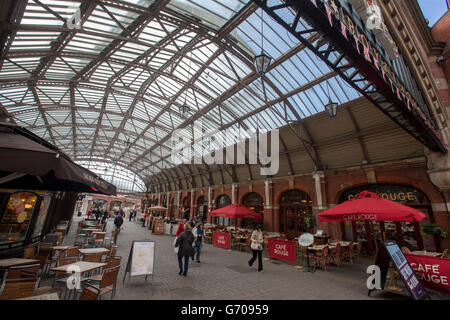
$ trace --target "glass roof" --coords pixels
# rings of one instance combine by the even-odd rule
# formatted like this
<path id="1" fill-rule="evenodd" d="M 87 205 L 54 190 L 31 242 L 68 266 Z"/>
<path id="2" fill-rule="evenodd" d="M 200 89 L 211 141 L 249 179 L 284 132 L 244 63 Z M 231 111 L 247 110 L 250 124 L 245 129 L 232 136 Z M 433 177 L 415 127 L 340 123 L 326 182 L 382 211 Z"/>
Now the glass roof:
<path id="1" fill-rule="evenodd" d="M 193 121 L 201 119 L 205 130 L 239 129 L 267 131 L 324 111 L 329 95 L 335 102 L 344 103 L 359 97 L 358 93 L 346 84 L 313 53 L 301 45 L 297 39 L 249 0 L 164 0 L 155 2 L 150 0 L 116 0 L 85 2 L 81 1 L 29 0 L 14 38 L 0 65 L 0 106 L 16 123 L 25 127 L 59 147 L 76 161 L 94 161 L 119 162 L 125 167 L 144 179 L 173 165 L 170 156 L 173 144 L 170 138 L 174 130 L 187 127 L 191 131 Z M 252 59 L 262 51 L 274 58 L 264 79 L 257 78 Z M 80 28 L 69 29 L 68 21 L 80 14 Z M 186 119 L 181 116 L 179 107 L 186 103 L 190 109 Z M 293 13 L 286 9 L 284 15 L 294 18 Z M 302 21 L 299 28 L 308 28 L 306 22 Z M 199 149 L 201 142 L 196 141 L 194 148 Z"/>

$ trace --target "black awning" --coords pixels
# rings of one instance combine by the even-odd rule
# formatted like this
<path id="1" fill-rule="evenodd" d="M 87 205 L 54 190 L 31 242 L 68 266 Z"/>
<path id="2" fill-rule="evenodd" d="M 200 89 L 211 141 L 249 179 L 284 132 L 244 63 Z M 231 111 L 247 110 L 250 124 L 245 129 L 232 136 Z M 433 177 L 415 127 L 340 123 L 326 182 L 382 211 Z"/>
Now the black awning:
<path id="1" fill-rule="evenodd" d="M 13 124 L 5 123 L 0 123 L 0 188 L 17 188 L 35 190 L 70 191 L 78 192 L 99 193 L 110 195 L 116 195 L 116 187 L 110 183 L 107 182 L 91 171 L 73 162 L 69 157 L 56 147 L 25 129 Z"/>

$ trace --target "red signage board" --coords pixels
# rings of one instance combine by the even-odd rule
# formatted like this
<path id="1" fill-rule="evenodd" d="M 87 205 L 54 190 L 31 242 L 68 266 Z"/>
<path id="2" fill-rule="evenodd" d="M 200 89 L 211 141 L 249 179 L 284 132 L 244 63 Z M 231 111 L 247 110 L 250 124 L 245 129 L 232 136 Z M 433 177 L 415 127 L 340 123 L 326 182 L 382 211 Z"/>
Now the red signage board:
<path id="1" fill-rule="evenodd" d="M 434 290 L 442 292 L 450 295 L 450 259 L 445 259 L 441 258 L 418 255 L 406 254 L 406 257 L 412 268 L 425 287 Z"/>
<path id="2" fill-rule="evenodd" d="M 284 260 L 289 262 L 296 263 L 297 259 L 297 255 L 296 242 L 292 241 L 288 241 L 280 240 L 269 238 L 268 241 L 268 247 L 269 257 L 277 259 Z"/>
<path id="3" fill-rule="evenodd" d="M 230 247 L 230 234 L 228 233 L 218 232 L 214 232 L 213 236 L 214 242 L 214 246 L 220 247 L 222 248 L 229 249 Z"/>

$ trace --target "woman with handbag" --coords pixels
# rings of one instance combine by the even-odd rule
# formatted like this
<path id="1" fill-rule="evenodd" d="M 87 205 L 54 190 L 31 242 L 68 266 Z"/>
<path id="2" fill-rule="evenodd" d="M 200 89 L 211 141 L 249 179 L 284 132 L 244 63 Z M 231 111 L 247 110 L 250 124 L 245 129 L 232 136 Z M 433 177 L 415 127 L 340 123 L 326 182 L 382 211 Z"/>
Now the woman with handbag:
<path id="1" fill-rule="evenodd" d="M 253 254 L 252 258 L 248 261 L 249 267 L 251 267 L 258 256 L 258 270 L 259 272 L 263 272 L 262 256 L 263 244 L 264 240 L 261 225 L 258 225 L 254 231 L 252 232 L 251 239 L 251 249 Z"/>

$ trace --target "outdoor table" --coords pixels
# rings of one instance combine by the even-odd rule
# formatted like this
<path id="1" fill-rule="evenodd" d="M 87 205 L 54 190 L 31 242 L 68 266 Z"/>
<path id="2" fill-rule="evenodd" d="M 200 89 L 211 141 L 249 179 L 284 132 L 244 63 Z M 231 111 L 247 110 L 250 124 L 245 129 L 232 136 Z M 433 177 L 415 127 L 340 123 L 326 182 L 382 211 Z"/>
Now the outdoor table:
<path id="1" fill-rule="evenodd" d="M 50 293 L 33 296 L 17 299 L 14 300 L 60 300 L 57 292 L 52 292 Z"/>
<path id="2" fill-rule="evenodd" d="M 98 231 L 95 231 L 91 233 L 95 234 L 106 234 L 106 232 Z"/>
<path id="3" fill-rule="evenodd" d="M 32 264 L 39 263 L 39 260 L 35 259 L 15 258 L 10 258 L 8 259 L 4 259 L 0 260 L 0 268 L 7 268 L 15 266 Z"/>
<path id="4" fill-rule="evenodd" d="M 416 255 L 421 255 L 425 256 L 438 257 L 442 255 L 442 253 L 435 252 L 419 251 L 414 251 L 412 252 L 411 253 L 411 254 Z"/>
<path id="5" fill-rule="evenodd" d="M 58 251 L 61 250 L 66 250 L 72 247 L 70 246 L 55 246 L 51 248 L 53 249 L 52 250 Z"/>
<path id="6" fill-rule="evenodd" d="M 80 261 L 62 266 L 51 268 L 51 271 L 63 272 L 67 272 L 68 269 L 73 270 L 73 267 L 77 266 L 80 270 L 80 273 L 84 273 L 89 272 L 103 267 L 107 264 L 105 263 L 87 262 L 83 261 Z"/>
<path id="7" fill-rule="evenodd" d="M 105 248 L 86 248 L 84 249 L 78 249 L 78 251 L 82 254 L 88 254 L 103 253 L 107 253 L 111 251 Z"/>

